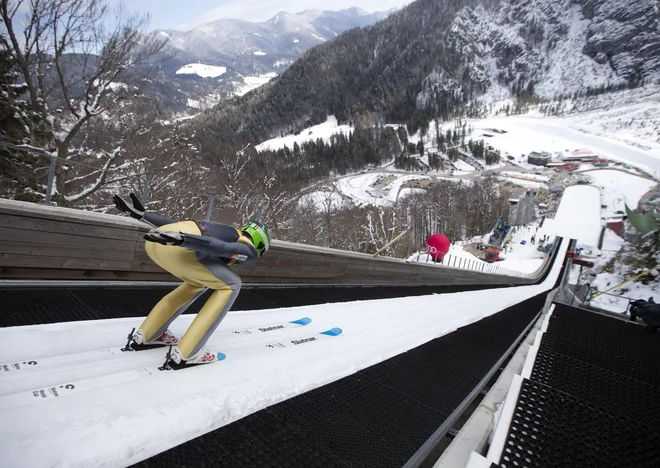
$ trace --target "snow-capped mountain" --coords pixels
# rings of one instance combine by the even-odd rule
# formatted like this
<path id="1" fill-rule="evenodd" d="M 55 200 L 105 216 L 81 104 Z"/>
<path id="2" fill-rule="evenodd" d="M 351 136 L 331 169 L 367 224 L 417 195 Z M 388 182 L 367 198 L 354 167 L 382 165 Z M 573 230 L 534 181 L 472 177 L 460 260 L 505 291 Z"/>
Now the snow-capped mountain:
<path id="1" fill-rule="evenodd" d="M 216 146 L 231 141 L 238 146 L 250 141 L 260 141 L 323 122 L 328 115 L 335 115 L 341 124 L 371 114 L 388 123 L 406 123 L 413 133 L 434 118 L 450 118 L 457 115 L 474 115 L 484 111 L 483 101 L 489 102 L 505 100 L 523 105 L 545 99 L 590 95 L 627 87 L 660 84 L 660 10 L 654 0 L 516 0 L 418 0 L 369 28 L 347 31 L 334 40 L 308 51 L 283 74 L 238 105 L 221 103 L 210 118 L 218 139 Z M 242 108 L 259 109 L 259 113 L 246 114 Z"/>
<path id="2" fill-rule="evenodd" d="M 472 85 L 497 97 L 504 97 L 511 92 L 518 95 L 523 89 L 543 98 L 551 98 L 599 88 L 652 80 L 660 75 L 660 25 L 657 2 L 650 0 L 621 1 L 617 0 L 541 0 L 520 2 L 510 0 L 503 2 L 495 8 L 488 8 L 487 2 L 474 6 L 467 5 L 458 11 L 446 37 L 446 42 L 451 51 L 467 58 L 453 78 L 444 67 L 438 67 L 426 78 L 426 92 L 420 96 L 424 105 L 430 89 L 456 86 L 456 77 L 467 71 L 471 76 Z"/>
<path id="3" fill-rule="evenodd" d="M 169 37 L 168 48 L 176 55 L 166 63 L 165 73 L 170 75 L 188 63 L 200 63 L 213 66 L 221 66 L 244 76 L 283 71 L 307 50 L 312 47 L 332 39 L 349 29 L 370 25 L 386 17 L 390 12 L 367 13 L 357 7 L 338 11 L 306 10 L 296 14 L 281 12 L 267 21 L 260 23 L 231 19 L 223 19 L 203 25 L 186 32 L 170 30 L 162 30 L 155 33 Z"/>

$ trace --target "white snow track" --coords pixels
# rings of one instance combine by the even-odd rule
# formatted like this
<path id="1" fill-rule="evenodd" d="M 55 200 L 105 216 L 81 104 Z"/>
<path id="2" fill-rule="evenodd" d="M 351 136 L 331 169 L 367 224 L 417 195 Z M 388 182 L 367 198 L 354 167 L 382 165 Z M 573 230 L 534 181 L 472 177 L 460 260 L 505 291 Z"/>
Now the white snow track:
<path id="1" fill-rule="evenodd" d="M 354 373 L 549 290 L 557 278 L 568 241 L 564 240 L 557 259 L 547 279 L 540 285 L 491 290 L 258 311 L 230 313 L 208 344 L 213 350 L 226 354 L 226 361 L 179 371 L 166 371 L 66 395 L 16 404 L 9 401 L 22 392 L 66 384 L 81 379 L 97 378 L 162 365 L 165 349 L 100 356 L 78 363 L 64 362 L 54 366 L 0 372 L 0 411 L 4 424 L 0 425 L 1 467 L 117 467 L 130 465 L 271 405 Z M 0 329 L 0 362 L 12 363 L 80 353 L 95 353 L 101 349 L 122 347 L 129 331 L 141 322 L 141 318 L 68 323 Z M 236 334 L 231 332 L 293 321 L 304 317 L 312 318 L 310 324 L 256 334 Z M 270 344 L 309 338 L 334 327 L 343 329 L 342 335 L 284 347 L 266 347 Z M 182 316 L 170 328 L 179 336 L 194 316 Z"/>

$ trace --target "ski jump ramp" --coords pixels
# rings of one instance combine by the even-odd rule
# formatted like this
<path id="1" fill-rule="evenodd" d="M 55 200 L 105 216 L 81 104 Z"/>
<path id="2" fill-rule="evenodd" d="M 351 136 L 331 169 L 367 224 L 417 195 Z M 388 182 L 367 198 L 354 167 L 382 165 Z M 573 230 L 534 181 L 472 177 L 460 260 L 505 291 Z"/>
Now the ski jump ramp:
<path id="1" fill-rule="evenodd" d="M 0 448 L 3 453 L 3 466 L 88 466 L 105 467 L 130 465 L 289 398 L 336 381 L 545 293 L 554 286 L 562 266 L 563 254 L 558 257 L 544 281 L 536 285 L 490 290 L 259 311 L 230 313 L 207 345 L 227 358 L 216 364 L 178 371 L 160 372 L 156 369 L 164 360 L 163 349 L 134 353 L 112 353 L 132 327 L 138 326 L 142 318 L 64 323 L 0 329 L 0 354 L 6 369 L 0 376 L 0 410 L 5 420 L 14 422 L 0 426 Z M 182 316 L 171 328 L 180 334 L 193 316 Z M 307 325 L 278 327 L 303 318 L 312 319 Z M 258 328 L 272 328 L 271 332 L 256 333 Z"/>
<path id="2" fill-rule="evenodd" d="M 384 411 L 396 405 L 394 394 L 401 398 L 403 390 L 391 390 L 402 384 L 413 386 L 418 377 L 396 362 L 417 356 L 410 364 L 426 362 L 434 372 L 446 364 L 446 378 L 472 372 L 472 366 L 459 371 L 455 366 L 470 362 L 478 354 L 500 356 L 492 347 L 477 352 L 479 344 L 487 345 L 495 333 L 505 333 L 505 348 L 538 314 L 548 292 L 557 285 L 569 240 L 562 238 L 544 275 L 533 284 L 487 290 L 230 313 L 207 345 L 226 357 L 217 364 L 179 371 L 158 372 L 164 358 L 163 350 L 135 353 L 115 352 L 128 332 L 142 321 L 141 317 L 1 328 L 0 413 L 6 423 L 0 426 L 0 449 L 3 453 L 3 467 L 76 466 L 114 467 L 134 464 L 222 427 L 266 414 L 269 408 L 339 385 L 353 378 L 355 385 L 323 420 L 346 422 L 360 417 L 359 409 L 342 415 L 342 410 L 368 381 L 373 402 L 367 395 L 358 408 L 374 404 Z M 434 413 L 440 422 L 446 415 L 421 400 L 431 395 L 428 388 L 416 400 L 405 399 L 397 423 L 434 428 L 439 424 L 427 419 Z M 378 427 L 364 427 L 361 435 L 345 446 L 324 446 L 322 433 L 309 450 L 319 450 L 338 466 L 347 466 L 352 443 L 378 447 Z M 482 327 L 479 337 L 461 356 L 461 342 L 452 342 L 452 335 L 469 339 L 474 326 L 500 318 L 517 321 L 519 329 Z M 417 449 L 412 440 L 397 447 L 399 460 L 405 462 Z M 397 381 L 390 381 L 377 370 L 386 364 L 399 370 Z M 171 329 L 180 334 L 193 316 L 181 316 Z M 230 459 L 218 459 L 215 466 L 238 466 Z M 385 460 L 377 463 L 378 451 L 372 452 L 373 466 L 386 466 Z M 565 201 L 576 203 L 571 191 Z M 326 414 L 319 406 L 312 414 Z M 330 393 L 323 401 L 327 403 L 334 398 Z M 593 203 L 579 206 L 590 210 Z M 556 225 L 558 232 L 569 227 Z M 252 466 L 269 466 L 262 461 Z"/>

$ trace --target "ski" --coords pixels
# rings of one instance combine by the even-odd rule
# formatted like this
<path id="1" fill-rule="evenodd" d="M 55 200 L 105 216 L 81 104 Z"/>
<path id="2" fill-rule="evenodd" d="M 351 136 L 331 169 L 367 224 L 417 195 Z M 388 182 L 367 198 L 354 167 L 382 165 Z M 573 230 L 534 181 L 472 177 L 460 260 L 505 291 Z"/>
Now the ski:
<path id="1" fill-rule="evenodd" d="M 65 382 L 36 389 L 24 391 L 0 397 L 0 409 L 5 409 L 35 404 L 81 393 L 87 391 L 125 383 L 157 375 L 168 375 L 168 371 L 161 371 L 161 367 L 155 365 L 74 381 Z M 276 349 L 289 348 L 338 336 L 342 334 L 342 330 L 337 327 L 305 337 L 264 345 L 263 344 L 248 346 L 233 353 L 233 358 L 247 357 L 253 354 L 254 350 L 264 347 L 268 349 Z M 220 365 L 229 357 L 223 353 L 217 353 L 219 362 L 212 364 L 203 364 L 180 369 L 205 368 L 216 365 Z"/>
<path id="2" fill-rule="evenodd" d="M 50 357 L 17 361 L 5 364 L 0 364 L 0 375 L 21 371 L 25 372 L 30 370 L 89 361 L 110 356 L 123 354 L 127 352 L 122 350 L 122 347 L 115 347 L 96 350 Z M 239 335 L 255 335 L 292 328 L 296 328 L 307 325 L 313 321 L 308 317 L 302 317 L 300 319 L 288 322 L 276 323 L 265 326 L 236 330 L 228 332 L 221 331 L 215 333 L 227 333 Z M 154 349 L 165 350 L 167 346 L 162 346 Z M 146 352 L 151 350 L 146 350 L 138 352 Z"/>

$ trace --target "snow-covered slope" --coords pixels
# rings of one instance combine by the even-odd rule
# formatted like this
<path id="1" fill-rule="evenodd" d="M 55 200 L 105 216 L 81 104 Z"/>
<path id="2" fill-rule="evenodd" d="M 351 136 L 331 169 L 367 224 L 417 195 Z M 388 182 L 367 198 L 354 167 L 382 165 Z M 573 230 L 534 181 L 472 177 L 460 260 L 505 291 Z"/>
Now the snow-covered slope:
<path id="1" fill-rule="evenodd" d="M 321 139 L 328 142 L 331 136 L 335 134 L 342 133 L 349 134 L 353 132 L 353 127 L 346 125 L 338 125 L 337 118 L 333 115 L 327 117 L 326 122 L 306 129 L 296 135 L 288 135 L 281 137 L 271 139 L 263 142 L 256 146 L 257 151 L 271 150 L 275 150 L 287 147 L 292 150 L 295 143 L 300 144 L 307 141 Z"/>
<path id="2" fill-rule="evenodd" d="M 208 65 L 199 63 L 195 64 L 189 64 L 182 67 L 178 70 L 176 72 L 177 75 L 194 75 L 205 78 L 215 78 L 222 75 L 227 71 L 226 67 L 220 67 Z"/>

